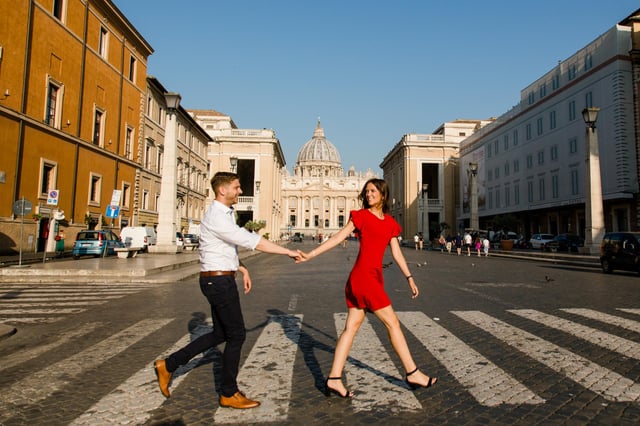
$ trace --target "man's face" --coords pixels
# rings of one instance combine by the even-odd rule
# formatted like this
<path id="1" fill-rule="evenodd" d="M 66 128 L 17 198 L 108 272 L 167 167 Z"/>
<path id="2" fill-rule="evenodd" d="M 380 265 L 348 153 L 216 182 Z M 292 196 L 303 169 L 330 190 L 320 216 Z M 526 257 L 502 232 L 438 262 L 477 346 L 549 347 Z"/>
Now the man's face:
<path id="1" fill-rule="evenodd" d="M 229 207 L 233 205 L 238 203 L 238 198 L 242 193 L 239 179 L 236 179 L 228 184 L 220 187 L 220 195 L 222 199 L 221 202 Z"/>

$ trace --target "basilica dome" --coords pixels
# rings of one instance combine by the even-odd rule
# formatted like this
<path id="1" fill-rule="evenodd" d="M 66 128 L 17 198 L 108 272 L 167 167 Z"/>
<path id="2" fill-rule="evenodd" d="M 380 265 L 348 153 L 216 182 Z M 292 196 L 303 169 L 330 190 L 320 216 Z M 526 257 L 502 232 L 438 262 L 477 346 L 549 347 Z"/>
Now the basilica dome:
<path id="1" fill-rule="evenodd" d="M 297 165 L 303 167 L 309 165 L 324 165 L 341 167 L 341 160 L 337 149 L 325 136 L 324 131 L 320 124 L 319 120 L 312 138 L 303 145 L 298 154 L 297 161 Z"/>

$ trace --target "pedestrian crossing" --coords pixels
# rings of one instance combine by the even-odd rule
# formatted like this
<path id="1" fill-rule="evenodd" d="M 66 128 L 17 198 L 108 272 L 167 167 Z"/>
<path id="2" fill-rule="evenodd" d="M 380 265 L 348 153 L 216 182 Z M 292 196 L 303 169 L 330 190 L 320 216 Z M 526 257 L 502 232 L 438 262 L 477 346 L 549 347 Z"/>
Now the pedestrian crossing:
<path id="1" fill-rule="evenodd" d="M 32 324 L 51 323 L 61 320 L 69 315 L 81 313 L 88 309 L 131 294 L 150 288 L 153 284 L 118 283 L 102 284 L 87 283 L 85 284 L 64 284 L 60 285 L 48 284 L 0 284 L 0 323 L 16 325 L 23 324 Z"/>
<path id="2" fill-rule="evenodd" d="M 505 406 L 532 406 L 545 404 L 552 395 L 541 396 L 540 375 L 523 379 L 506 367 L 503 359 L 494 360 L 475 343 L 465 342 L 469 327 L 508 347 L 513 353 L 531 360 L 531 364 L 573 382 L 608 402 L 635 403 L 640 402 L 640 382 L 600 363 L 605 353 L 624 355 L 627 359 L 640 360 L 640 337 L 632 335 L 640 330 L 640 309 L 619 309 L 612 313 L 583 308 L 567 308 L 547 311 L 528 309 L 512 309 L 490 314 L 480 311 L 451 311 L 446 321 L 430 317 L 422 312 L 402 311 L 397 314 L 403 326 L 423 347 L 410 346 L 414 356 L 424 350 L 430 353 L 439 365 L 420 365 L 427 374 L 442 367 L 448 374 L 439 374 L 438 385 L 428 393 L 412 392 L 404 381 L 404 372 L 399 370 L 396 355 L 384 344 L 388 337 L 366 317 L 354 342 L 344 373 L 345 382 L 356 394 L 349 404 L 349 411 L 356 413 L 383 410 L 392 414 L 422 412 L 425 395 L 435 395 L 453 386 L 460 387 L 480 406 L 487 408 Z M 294 376 L 301 354 L 300 339 L 306 325 L 302 314 L 271 315 L 248 352 L 238 378 L 241 390 L 262 403 L 260 407 L 250 410 L 215 409 L 211 415 L 214 423 L 286 423 L 296 393 Z M 116 330 L 107 338 L 66 358 L 28 375 L 6 387 L 0 395 L 0 423 L 9 423 L 15 413 L 52 396 L 86 373 L 126 351 L 131 345 L 160 330 L 175 318 L 142 320 L 122 330 Z M 159 391 L 152 365 L 154 359 L 163 358 L 212 328 L 210 320 L 185 335 L 161 352 L 147 357 L 146 365 L 101 398 L 70 424 L 77 425 L 145 424 L 166 401 Z M 63 334 L 56 341 L 0 358 L 0 371 L 45 354 L 61 345 L 67 345 L 104 326 L 98 322 L 90 322 Z M 571 336 L 570 341 L 581 341 L 597 347 L 600 352 L 590 352 L 588 357 L 550 341 L 550 335 Z M 171 390 L 175 393 L 195 368 L 207 361 L 207 353 L 197 357 L 174 373 Z M 335 313 L 332 317 L 337 337 L 344 328 L 346 313 Z M 597 329 L 599 323 L 608 331 Z"/>

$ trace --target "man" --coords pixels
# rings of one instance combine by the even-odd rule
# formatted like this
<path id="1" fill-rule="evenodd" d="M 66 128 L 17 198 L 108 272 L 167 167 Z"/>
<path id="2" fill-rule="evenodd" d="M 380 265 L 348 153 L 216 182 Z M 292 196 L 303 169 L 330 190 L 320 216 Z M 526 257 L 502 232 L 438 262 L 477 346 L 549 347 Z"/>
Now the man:
<path id="1" fill-rule="evenodd" d="M 237 252 L 238 246 L 276 254 L 283 254 L 295 259 L 299 257 L 299 253 L 271 242 L 257 234 L 240 227 L 236 224 L 232 206 L 238 202 L 238 197 L 242 194 L 238 174 L 218 171 L 210 181 L 216 198 L 206 211 L 200 225 L 201 234 L 199 248 L 201 268 L 199 283 L 201 291 L 210 303 L 213 322 L 213 331 L 196 339 L 164 360 L 155 360 L 154 367 L 161 392 L 166 397 L 170 397 L 169 386 L 173 372 L 181 365 L 185 364 L 196 355 L 222 343 L 226 342 L 222 360 L 222 380 L 219 401 L 220 406 L 241 409 L 257 407 L 261 403 L 250 399 L 238 390 L 237 379 L 242 345 L 246 336 L 246 332 L 235 277 L 237 271 L 242 271 L 245 295 L 251 290 L 252 282 L 247 268 L 240 263 Z"/>

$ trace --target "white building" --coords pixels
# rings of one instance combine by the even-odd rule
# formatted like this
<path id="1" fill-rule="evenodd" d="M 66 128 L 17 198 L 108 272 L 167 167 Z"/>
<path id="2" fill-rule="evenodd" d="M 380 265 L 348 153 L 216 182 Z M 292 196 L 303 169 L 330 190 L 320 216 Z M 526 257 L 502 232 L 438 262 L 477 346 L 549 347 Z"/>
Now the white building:
<path id="1" fill-rule="evenodd" d="M 586 145 L 585 125 L 581 112 L 586 107 L 600 107 L 597 122 L 606 230 L 628 230 L 635 216 L 633 198 L 638 192 L 636 153 L 634 130 L 633 90 L 630 53 L 632 44 L 630 27 L 617 25 L 553 68 L 521 91 L 520 102 L 512 109 L 461 143 L 459 175 L 463 197 L 463 205 L 458 217 L 468 223 L 470 215 L 468 175 L 469 163 L 478 163 L 478 200 L 480 228 L 490 228 L 493 216 L 512 213 L 519 221 L 519 232 L 528 235 L 540 232 L 558 233 L 567 232 L 585 235 L 585 171 Z"/>
<path id="2" fill-rule="evenodd" d="M 293 176 L 286 169 L 282 181 L 282 197 L 281 206 L 286 218 L 281 229 L 282 235 L 293 235 L 298 233 L 307 238 L 333 234 L 342 228 L 349 220 L 349 211 L 361 207 L 358 197 L 367 179 L 379 177 L 370 170 L 365 173 L 357 173 L 352 166 L 345 175 L 342 166 L 340 156 L 337 149 L 325 136 L 319 120 L 313 137 L 303 145 L 298 154 Z"/>

